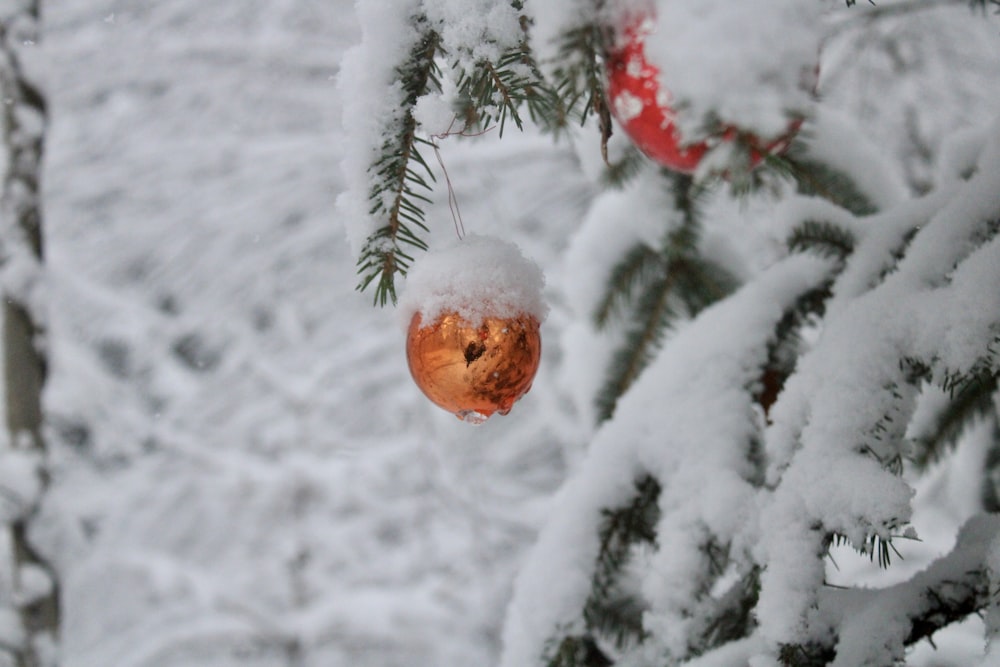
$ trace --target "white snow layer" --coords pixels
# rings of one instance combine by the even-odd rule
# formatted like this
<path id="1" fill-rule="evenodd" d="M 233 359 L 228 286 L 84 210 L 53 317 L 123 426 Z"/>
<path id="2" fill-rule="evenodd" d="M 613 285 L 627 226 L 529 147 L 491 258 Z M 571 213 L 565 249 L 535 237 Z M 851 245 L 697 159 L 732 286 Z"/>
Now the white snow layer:
<path id="1" fill-rule="evenodd" d="M 336 199 L 337 212 L 346 231 L 350 248 L 355 256 L 359 254 L 366 240 L 382 223 L 370 214 L 369 194 L 376 182 L 370 171 L 392 129 L 406 113 L 401 85 L 395 81 L 395 69 L 408 58 L 410 49 L 420 35 L 412 28 L 411 19 L 419 12 L 420 0 L 360 0 L 355 4 L 362 40 L 344 53 L 337 79 L 337 88 L 342 110 L 343 141 L 341 171 L 346 187 Z"/>
<path id="2" fill-rule="evenodd" d="M 39 500 L 42 487 L 40 474 L 41 460 L 37 452 L 26 449 L 7 449 L 0 452 L 0 523 L 11 523 L 22 518 L 35 508 Z"/>
<path id="3" fill-rule="evenodd" d="M 772 643 L 799 641 L 808 627 L 807 616 L 823 583 L 823 572 L 814 559 L 822 535 L 808 527 L 819 525 L 847 536 L 859 549 L 870 532 L 887 539 L 910 520 L 912 490 L 903 479 L 886 471 L 883 466 L 906 453 L 886 445 L 901 442 L 914 407 L 915 389 L 903 377 L 900 354 L 927 361 L 938 383 L 946 372 L 969 372 L 995 341 L 1000 310 L 1000 295 L 982 286 L 1000 284 L 1000 238 L 994 238 L 966 258 L 967 244 L 1000 214 L 1000 132 L 995 131 L 975 177 L 952 195 L 938 212 L 939 197 L 928 197 L 922 204 L 932 217 L 925 225 L 920 207 L 900 207 L 920 229 L 896 270 L 878 287 L 849 300 L 833 301 L 818 343 L 801 361 L 772 411 L 773 425 L 768 429 L 769 481 L 778 487 L 761 520 L 760 558 L 769 565 L 762 579 L 758 610 L 762 632 Z M 840 280 L 853 280 L 850 263 Z"/>
<path id="4" fill-rule="evenodd" d="M 525 258 L 516 244 L 496 238 L 476 235 L 468 235 L 450 244 L 420 256 L 408 273 L 404 292 L 398 308 L 401 323 L 407 327 L 415 313 L 420 313 L 422 321 L 426 326 L 444 313 L 455 312 L 472 326 L 478 326 L 485 317 L 507 318 L 525 314 L 533 316 L 540 322 L 545 319 L 547 308 L 542 297 L 544 277 L 538 265 Z"/>
<path id="5" fill-rule="evenodd" d="M 747 541 L 756 522 L 749 464 L 745 454 L 755 421 L 749 392 L 765 359 L 773 327 L 796 297 L 828 278 L 832 263 L 805 256 L 787 259 L 725 302 L 709 309 L 671 341 L 620 401 L 614 418 L 597 433 L 583 466 L 558 494 L 550 522 L 543 531 L 517 581 L 505 631 L 504 667 L 518 667 L 539 664 L 546 641 L 558 631 L 572 631 L 582 623 L 581 612 L 589 592 L 598 546 L 598 530 L 602 508 L 617 507 L 630 500 L 636 480 L 648 472 L 664 485 L 660 503 L 664 519 L 657 528 L 659 548 L 642 587 L 653 608 L 649 621 L 659 637 L 682 639 L 687 623 L 681 608 L 705 578 L 704 559 L 686 557 L 699 549 L 703 530 Z"/>

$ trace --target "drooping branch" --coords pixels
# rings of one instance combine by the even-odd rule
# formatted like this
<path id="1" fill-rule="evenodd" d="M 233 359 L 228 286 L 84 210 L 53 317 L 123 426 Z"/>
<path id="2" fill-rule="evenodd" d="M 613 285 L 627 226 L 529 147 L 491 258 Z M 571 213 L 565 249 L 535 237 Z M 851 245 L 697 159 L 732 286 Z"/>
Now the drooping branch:
<path id="1" fill-rule="evenodd" d="M 792 667 L 812 667 L 892 664 L 903 659 L 905 648 L 931 636 L 937 631 L 988 607 L 991 603 L 990 578 L 987 572 L 987 563 L 1000 531 L 1000 517 L 984 514 L 973 518 L 963 527 L 953 550 L 907 581 L 885 589 L 823 589 L 819 601 L 820 617 L 834 619 L 831 627 L 820 635 L 827 638 L 806 644 L 785 645 L 780 652 L 781 663 Z"/>
<path id="2" fill-rule="evenodd" d="M 427 231 L 422 204 L 430 202 L 428 196 L 434 176 L 418 147 L 425 141 L 417 135 L 417 123 L 413 112 L 418 99 L 430 90 L 440 90 L 439 73 L 436 59 L 440 45 L 440 35 L 423 19 L 417 19 L 421 32 L 410 52 L 408 60 L 397 68 L 397 80 L 404 90 L 399 123 L 385 140 L 380 151 L 380 156 L 370 170 L 374 175 L 374 183 L 369 194 L 372 215 L 383 219 L 383 224 L 367 239 L 357 263 L 361 280 L 357 288 L 362 291 L 377 279 L 374 300 L 381 305 L 396 301 L 394 280 L 397 273 L 405 274 L 413 258 L 404 248 L 423 250 L 427 247 L 413 227 Z"/>

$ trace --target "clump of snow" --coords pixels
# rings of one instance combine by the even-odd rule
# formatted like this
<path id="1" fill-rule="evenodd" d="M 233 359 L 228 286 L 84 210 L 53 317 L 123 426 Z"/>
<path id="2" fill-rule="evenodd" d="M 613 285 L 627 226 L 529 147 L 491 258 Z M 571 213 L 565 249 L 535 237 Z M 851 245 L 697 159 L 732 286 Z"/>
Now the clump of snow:
<path id="1" fill-rule="evenodd" d="M 19 614 L 15 609 L 8 607 L 0 607 L 0 644 L 6 647 L 17 647 L 23 644 L 25 636 L 24 629 Z"/>
<path id="2" fill-rule="evenodd" d="M 552 65 L 557 61 L 560 41 L 563 35 L 596 19 L 595 3 L 587 1 L 573 0 L 546 0 L 542 2 L 529 2 L 526 7 L 531 23 L 530 37 L 532 50 L 541 66 Z"/>
<path id="3" fill-rule="evenodd" d="M 811 159 L 850 175 L 852 183 L 879 209 L 891 207 L 906 198 L 905 186 L 897 168 L 873 143 L 867 140 L 859 123 L 851 120 L 846 115 L 825 107 L 818 107 L 803 127 L 800 136 L 804 141 L 807 155 Z"/>
<path id="4" fill-rule="evenodd" d="M 598 196 L 567 247 L 565 257 L 567 278 L 564 287 L 571 305 L 584 317 L 589 317 L 597 301 L 604 292 L 613 268 L 634 245 L 641 243 L 653 249 L 659 248 L 664 235 L 677 228 L 682 222 L 682 216 L 672 204 L 670 195 L 659 173 L 650 170 L 642 173 L 620 190 L 609 189 Z"/>
<path id="5" fill-rule="evenodd" d="M 442 137 L 456 130 L 461 131 L 461 126 L 456 127 L 457 118 L 454 108 L 444 96 L 435 93 L 422 96 L 418 99 L 413 109 L 413 116 L 418 125 L 431 137 Z"/>
<path id="6" fill-rule="evenodd" d="M 36 452 L 16 449 L 0 452 L 0 521 L 8 523 L 20 519 L 35 506 L 38 501 L 42 488 L 39 472 L 40 466 L 39 458 Z"/>
<path id="7" fill-rule="evenodd" d="M 983 125 L 958 131 L 942 143 L 935 178 L 938 183 L 946 184 L 958 179 L 969 178 L 976 170 L 978 160 L 990 129 L 990 125 Z"/>
<path id="8" fill-rule="evenodd" d="M 778 137 L 787 131 L 790 111 L 803 114 L 813 107 L 811 81 L 818 63 L 822 23 L 823 3 L 794 0 L 768 0 L 757 2 L 733 2 L 729 0 L 657 0 L 650 12 L 650 0 L 623 0 L 608 9 L 612 24 L 618 26 L 620 39 L 627 24 L 645 16 L 655 24 L 654 32 L 646 37 L 646 56 L 659 70 L 662 87 L 670 92 L 678 129 L 687 141 L 697 141 L 705 137 L 706 122 L 717 120 L 764 137 Z"/>
<path id="9" fill-rule="evenodd" d="M 462 239 L 419 258 L 408 273 L 403 294 L 398 305 L 403 324 L 408 325 L 414 314 L 420 312 L 423 322 L 429 323 L 445 312 L 455 312 L 475 327 L 486 317 L 511 317 L 523 314 L 532 315 L 541 322 L 548 312 L 542 296 L 544 277 L 539 267 L 524 256 L 515 244 L 492 237 L 469 235 Z"/>
<path id="10" fill-rule="evenodd" d="M 378 158 L 381 147 L 401 117 L 404 96 L 402 88 L 396 80 L 396 68 L 407 59 L 410 48 L 419 37 L 409 21 L 419 10 L 419 0 L 368 0 L 358 3 L 356 8 L 361 31 L 361 41 L 344 54 L 337 82 L 337 90 L 342 106 L 343 143 L 341 169 L 346 187 L 336 200 L 338 213 L 343 222 L 352 251 L 357 256 L 370 234 L 378 228 L 380 222 L 371 215 L 368 196 L 374 184 L 370 168 Z"/>
<path id="11" fill-rule="evenodd" d="M 517 44 L 523 36 L 517 12 L 508 0 L 464 0 L 460 3 L 453 0 L 422 0 L 423 9 L 430 21 L 439 26 L 444 50 L 456 59 L 460 68 L 470 69 L 479 61 L 484 59 L 495 61 L 504 50 Z"/>
<path id="12" fill-rule="evenodd" d="M 49 573 L 37 565 L 27 563 L 20 566 L 17 573 L 17 588 L 14 600 L 21 606 L 29 605 L 47 596 L 51 593 L 54 583 Z"/>

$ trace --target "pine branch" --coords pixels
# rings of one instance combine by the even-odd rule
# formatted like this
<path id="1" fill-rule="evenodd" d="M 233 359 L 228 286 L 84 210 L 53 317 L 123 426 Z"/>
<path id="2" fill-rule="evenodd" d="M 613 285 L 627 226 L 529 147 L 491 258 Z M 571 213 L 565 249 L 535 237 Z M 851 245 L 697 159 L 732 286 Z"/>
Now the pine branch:
<path id="1" fill-rule="evenodd" d="M 760 587 L 760 569 L 755 566 L 723 595 L 719 599 L 711 620 L 707 623 L 697 646 L 692 648 L 692 655 L 699 655 L 730 642 L 749 636 L 757 625 L 752 611 L 757 603 Z"/>
<path id="2" fill-rule="evenodd" d="M 786 311 L 775 327 L 774 335 L 769 343 L 767 360 L 760 372 L 760 387 L 755 392 L 755 398 L 767 417 L 771 406 L 776 400 L 788 378 L 794 371 L 798 361 L 799 331 L 811 318 L 820 317 L 824 314 L 827 300 L 832 296 L 831 290 L 833 278 L 825 284 L 800 295 L 791 309 Z"/>
<path id="3" fill-rule="evenodd" d="M 877 555 L 880 568 L 886 569 L 891 566 L 893 553 L 902 560 L 902 556 L 892 543 L 892 538 L 882 538 L 875 534 L 868 535 L 860 547 L 854 544 L 845 536 L 841 534 L 835 533 L 829 536 L 828 540 L 830 547 L 849 545 L 859 554 L 868 556 L 873 564 Z"/>
<path id="4" fill-rule="evenodd" d="M 985 609 L 990 603 L 990 595 L 988 581 L 989 577 L 980 569 L 964 573 L 964 580 L 942 582 L 937 588 L 928 587 L 925 592 L 925 597 L 930 603 L 927 609 L 917 616 L 911 619 L 911 630 L 904 642 L 908 647 L 930 636 L 939 630 Z"/>
<path id="5" fill-rule="evenodd" d="M 788 644 L 782 645 L 779 649 L 778 661 L 784 667 L 825 667 L 835 659 L 836 655 L 835 648 L 818 643 Z"/>
<path id="6" fill-rule="evenodd" d="M 509 117 L 519 130 L 523 129 L 523 119 L 520 112 L 522 105 L 526 106 L 532 121 L 551 131 L 556 131 L 565 125 L 567 112 L 561 97 L 546 81 L 535 59 L 528 40 L 530 21 L 522 12 L 520 16 L 520 25 L 523 35 L 518 44 L 505 50 L 495 63 L 485 59 L 477 61 L 471 71 L 464 71 L 457 62 L 452 67 L 458 72 L 457 87 L 463 107 L 461 114 L 471 125 L 484 129 L 493 125 L 499 125 L 499 136 L 502 137 L 506 122 Z M 515 0 L 510 5 L 519 12 L 523 11 L 523 2 Z"/>
<path id="7" fill-rule="evenodd" d="M 634 596 L 621 595 L 602 601 L 593 601 L 584 608 L 584 621 L 593 635 L 609 640 L 620 650 L 643 641 L 647 636 L 642 620 L 645 608 Z"/>
<path id="8" fill-rule="evenodd" d="M 660 254 L 644 243 L 638 243 L 629 250 L 612 270 L 605 293 L 597 305 L 593 318 L 598 329 L 604 328 L 612 318 L 619 315 L 626 304 L 631 302 L 640 285 L 649 281 L 652 277 L 662 273 L 664 268 Z"/>
<path id="9" fill-rule="evenodd" d="M 431 203 L 429 196 L 436 178 L 419 149 L 434 145 L 418 135 L 414 110 L 417 100 L 425 94 L 442 92 L 438 59 L 445 56 L 439 33 L 423 15 L 413 19 L 418 35 L 405 61 L 396 70 L 395 80 L 404 91 L 398 123 L 381 147 L 379 159 L 370 168 L 375 183 L 369 192 L 370 214 L 386 221 L 367 239 L 357 262 L 361 291 L 376 283 L 374 302 L 380 305 L 397 302 L 394 279 L 397 274 L 405 275 L 413 260 L 412 252 L 428 249 L 421 233 L 428 233 L 423 205 Z M 455 115 L 466 122 L 464 128 L 498 126 L 501 138 L 508 119 L 522 130 L 524 121 L 520 109 L 526 105 L 532 119 L 542 124 L 559 124 L 565 115 L 560 99 L 544 80 L 531 52 L 527 38 L 528 20 L 522 14 L 521 27 L 525 34 L 516 46 L 507 48 L 495 62 L 482 58 L 468 71 L 463 70 L 457 59 L 451 66 L 457 75 L 457 87 L 462 106 Z M 519 12 L 523 3 L 517 0 L 510 4 Z"/>
<path id="10" fill-rule="evenodd" d="M 608 160 L 605 146 L 605 167 L 601 179 L 603 186 L 615 188 L 621 188 L 639 173 L 648 160 L 643 155 L 636 146 L 630 144 L 623 152 L 622 156 L 615 163 Z"/>
<path id="11" fill-rule="evenodd" d="M 628 556 L 632 545 L 639 543 L 653 543 L 655 539 L 654 527 L 659 518 L 659 510 L 657 503 L 661 490 L 660 482 L 648 475 L 636 482 L 636 494 L 631 503 L 624 507 L 616 509 L 606 509 L 602 510 L 603 520 L 599 530 L 599 540 L 600 546 L 593 581 L 591 595 L 584 609 L 601 603 L 611 590 Z"/>
<path id="12" fill-rule="evenodd" d="M 941 458 L 947 450 L 956 444 L 959 437 L 973 420 L 995 412 L 994 397 L 998 389 L 998 382 L 1000 375 L 987 368 L 983 368 L 961 382 L 955 382 L 950 385 L 950 400 L 935 417 L 932 426 L 927 432 L 919 434 L 914 440 L 914 451 L 913 462 L 919 469 L 923 469 Z"/>
<path id="13" fill-rule="evenodd" d="M 401 120 L 395 134 L 385 140 L 381 148 L 380 157 L 370 169 L 375 175 L 375 182 L 368 196 L 372 204 L 370 214 L 384 218 L 385 223 L 368 238 L 357 261 L 358 271 L 362 277 L 357 289 L 363 291 L 378 278 L 373 302 L 383 306 L 388 302 L 396 303 L 395 280 L 396 273 L 405 275 L 414 258 L 405 249 L 424 250 L 428 247 L 413 228 L 428 232 L 421 203 L 431 203 L 427 195 L 435 178 L 431 169 L 419 150 L 420 145 L 429 145 L 417 135 L 417 124 L 413 112 L 417 100 L 429 91 L 440 91 L 439 70 L 435 60 L 440 50 L 440 35 L 429 26 L 425 16 L 415 20 L 420 35 L 411 50 L 407 62 L 397 68 L 396 79 L 402 86 L 405 94 L 402 103 Z"/>
<path id="14" fill-rule="evenodd" d="M 582 126 L 592 115 L 597 117 L 601 136 L 601 150 L 604 161 L 608 162 L 607 143 L 612 133 L 611 115 L 604 89 L 603 55 L 606 47 L 607 37 L 604 27 L 597 23 L 587 23 L 567 31 L 561 35 L 554 68 L 554 89 L 558 97 L 562 100 L 568 116 L 575 117 Z"/>
<path id="15" fill-rule="evenodd" d="M 719 263 L 699 255 L 693 255 L 683 259 L 683 270 L 678 272 L 676 280 L 676 292 L 684 303 L 689 317 L 693 317 L 709 306 L 733 293 L 740 283 L 731 272 Z"/>
<path id="16" fill-rule="evenodd" d="M 601 650 L 591 637 L 583 637 L 571 636 L 563 639 L 546 663 L 546 667 L 612 667 L 613 663 Z"/>
<path id="17" fill-rule="evenodd" d="M 774 155 L 766 157 L 766 163 L 773 168 L 788 175 L 795 180 L 800 194 L 811 196 L 821 196 L 860 217 L 878 212 L 878 207 L 858 185 L 849 174 L 818 161 L 812 160 L 805 156 L 799 144 L 794 144 L 786 155 Z"/>
<path id="18" fill-rule="evenodd" d="M 676 247 L 688 250 L 694 250 L 700 237 L 701 207 L 710 191 L 707 185 L 695 181 L 693 176 L 667 170 L 660 170 L 669 186 L 669 190 L 672 197 L 674 206 L 682 215 L 683 224 L 677 231 L 673 232 L 672 240 Z"/>
<path id="19" fill-rule="evenodd" d="M 502 137 L 508 116 L 519 130 L 523 129 L 523 121 L 518 109 L 522 103 L 533 98 L 532 91 L 543 86 L 540 82 L 526 75 L 514 65 L 521 64 L 522 52 L 516 49 L 504 54 L 496 65 L 488 60 L 479 61 L 471 72 L 462 72 L 458 80 L 458 91 L 463 100 L 466 108 L 464 115 L 468 118 L 475 118 L 477 127 L 484 128 L 499 124 L 499 137 Z"/>
<path id="20" fill-rule="evenodd" d="M 820 599 L 820 610 L 827 602 L 837 608 L 854 608 L 853 615 L 886 615 L 898 621 L 876 629 L 857 624 L 835 625 L 825 629 L 815 628 L 811 636 L 824 638 L 804 644 L 786 644 L 779 649 L 780 664 L 798 667 L 819 667 L 827 665 L 837 657 L 836 647 L 841 646 L 852 647 L 860 641 L 881 652 L 887 649 L 902 655 L 903 649 L 933 635 L 937 631 L 984 609 L 991 604 L 990 577 L 987 572 L 985 562 L 998 529 L 995 516 L 983 514 L 970 520 L 959 533 L 957 543 L 951 552 L 908 580 L 883 591 L 877 596 L 871 596 L 871 589 L 854 589 L 840 590 L 827 601 Z M 857 596 L 857 604 L 852 604 L 851 596 Z"/>
<path id="21" fill-rule="evenodd" d="M 659 277 L 645 286 L 636 303 L 632 316 L 632 322 L 626 333 L 624 342 L 613 356 L 607 373 L 607 377 L 598 394 L 597 402 L 597 417 L 600 422 L 612 417 L 618 400 L 634 382 L 649 363 L 668 329 L 679 314 L 670 306 L 672 290 L 679 266 L 675 264 Z"/>
<path id="22" fill-rule="evenodd" d="M 789 251 L 798 252 L 812 251 L 822 256 L 845 260 L 854 251 L 855 241 L 853 234 L 838 225 L 826 221 L 810 220 L 805 220 L 793 230 L 786 241 Z"/>
<path id="23" fill-rule="evenodd" d="M 705 307 L 731 293 L 737 285 L 735 278 L 723 267 L 698 255 L 700 232 L 700 204 L 705 191 L 688 175 L 664 172 L 673 200 L 673 209 L 681 214 L 681 224 L 666 234 L 659 253 L 651 254 L 646 246 L 635 246 L 613 270 L 608 288 L 595 313 L 595 319 L 601 327 L 625 305 L 632 305 L 628 316 L 630 320 L 623 343 L 612 357 L 605 381 L 598 393 L 596 401 L 598 421 L 611 418 L 618 400 L 644 370 L 661 344 L 666 331 L 680 315 L 693 316 Z"/>
<path id="24" fill-rule="evenodd" d="M 985 15 L 989 5 L 996 7 L 995 13 L 1000 13 L 1000 0 L 910 0 L 909 2 L 883 5 L 867 11 L 861 17 L 869 23 L 881 18 L 910 14 L 917 12 L 962 4 L 966 4 L 973 11 L 978 10 Z M 847 6 L 850 7 L 856 5 L 856 0 L 846 0 Z M 872 6 L 876 4 L 873 0 L 868 0 Z"/>
<path id="25" fill-rule="evenodd" d="M 597 645 L 597 638 L 608 638 L 621 648 L 641 641 L 645 636 L 642 624 L 642 608 L 636 601 L 625 595 L 615 595 L 620 576 L 634 545 L 642 543 L 651 544 L 655 542 L 655 525 L 659 518 L 658 500 L 662 488 L 655 478 L 648 475 L 636 481 L 636 494 L 628 505 L 614 509 L 603 509 L 602 521 L 598 531 L 599 549 L 595 564 L 590 593 L 582 611 L 586 627 L 586 634 L 565 636 L 548 640 L 544 653 L 547 667 L 610 667 L 613 663 Z"/>

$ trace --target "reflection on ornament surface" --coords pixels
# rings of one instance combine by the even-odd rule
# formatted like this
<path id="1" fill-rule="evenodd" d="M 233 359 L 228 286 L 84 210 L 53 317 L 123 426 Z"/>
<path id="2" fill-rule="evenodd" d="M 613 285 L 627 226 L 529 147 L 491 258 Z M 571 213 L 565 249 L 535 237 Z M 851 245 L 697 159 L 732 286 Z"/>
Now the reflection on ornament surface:
<path id="1" fill-rule="evenodd" d="M 515 402 L 529 390 L 540 363 L 541 341 L 538 320 L 530 315 L 502 318 L 486 317 L 479 326 L 474 327 L 455 313 L 444 314 L 425 326 L 418 312 L 410 322 L 407 339 L 407 358 L 411 374 L 417 385 L 431 401 L 465 421 L 481 423 L 494 413 L 507 414 Z"/>

